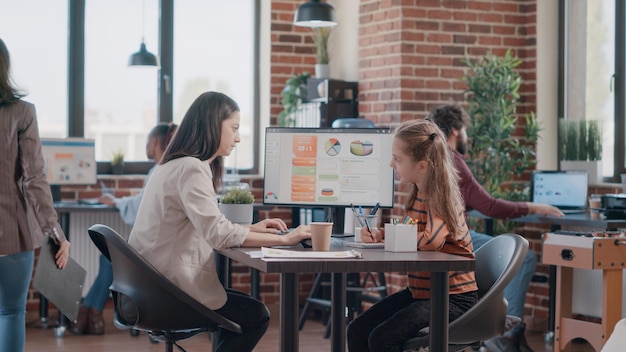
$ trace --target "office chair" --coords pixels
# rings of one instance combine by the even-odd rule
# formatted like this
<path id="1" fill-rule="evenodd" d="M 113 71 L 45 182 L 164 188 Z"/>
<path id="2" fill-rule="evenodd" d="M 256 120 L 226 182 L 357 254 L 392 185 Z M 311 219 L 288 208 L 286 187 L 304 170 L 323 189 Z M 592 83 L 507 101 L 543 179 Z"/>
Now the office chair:
<path id="1" fill-rule="evenodd" d="M 203 332 L 216 332 L 219 328 L 241 333 L 241 329 L 239 325 L 225 318 L 202 304 L 183 291 L 160 273 L 127 243 L 122 237 L 109 227 L 99 224 L 94 224 L 88 230 L 91 240 L 101 252 L 105 256 L 111 261 L 113 269 L 113 282 L 111 286 L 111 290 L 114 301 L 114 325 L 120 329 L 135 329 L 146 332 L 155 340 L 165 342 L 166 352 L 172 352 L 175 344 L 181 351 L 185 350 L 176 342 Z"/>
<path id="2" fill-rule="evenodd" d="M 449 351 L 460 351 L 468 347 L 479 347 L 482 341 L 501 335 L 505 332 L 505 325 L 509 328 L 521 320 L 516 317 L 507 316 L 507 303 L 503 293 L 505 288 L 519 270 L 528 250 L 528 241 L 520 235 L 514 234 L 502 234 L 495 237 L 475 251 L 476 261 L 475 275 L 478 286 L 478 302 L 460 317 L 449 324 Z M 419 336 L 406 341 L 403 346 L 403 351 L 413 351 L 429 345 L 428 327 L 421 330 Z"/>

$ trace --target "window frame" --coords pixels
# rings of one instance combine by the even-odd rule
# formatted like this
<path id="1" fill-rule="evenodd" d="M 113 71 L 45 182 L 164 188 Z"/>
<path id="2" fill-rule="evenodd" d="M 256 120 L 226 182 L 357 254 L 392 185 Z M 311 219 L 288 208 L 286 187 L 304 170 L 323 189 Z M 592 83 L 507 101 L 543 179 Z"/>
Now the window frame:
<path id="1" fill-rule="evenodd" d="M 613 175 L 603 178 L 604 182 L 621 183 L 620 174 L 626 173 L 626 66 L 626 31 L 626 4 L 622 1 L 615 1 L 615 65 L 613 77 L 614 113 L 614 121 L 615 125 L 614 136 L 614 142 Z M 565 51 L 566 29 L 566 2 L 569 0 L 559 0 L 558 7 L 559 18 L 558 33 L 558 50 L 559 54 L 558 73 L 558 100 L 557 115 L 559 119 L 563 118 L 565 110 L 566 98 L 565 93 L 566 89 L 565 84 L 565 61 L 566 55 Z M 560 152 L 560 147 L 557 152 L 558 160 L 562 159 Z"/>
<path id="2" fill-rule="evenodd" d="M 73 0 L 68 3 L 69 9 L 68 58 L 68 83 L 68 137 L 84 137 L 85 94 L 85 38 L 86 0 Z M 174 0 L 159 0 L 159 53 L 160 67 L 158 71 L 157 104 L 157 122 L 173 122 L 173 97 L 169 81 L 174 79 L 173 72 L 173 56 L 174 44 L 173 40 L 174 20 Z M 259 150 L 260 146 L 260 70 L 259 65 L 254 65 L 253 76 L 253 150 Z M 260 20 L 261 6 L 258 1 L 251 0 L 254 5 L 254 62 L 260 62 Z M 124 174 L 147 174 L 153 163 L 148 161 L 134 161 L 124 163 Z M 260 170 L 260 157 L 258 153 L 254 153 L 252 168 L 237 170 L 241 174 L 258 174 Z M 97 161 L 97 174 L 111 174 L 111 163 L 107 161 Z"/>

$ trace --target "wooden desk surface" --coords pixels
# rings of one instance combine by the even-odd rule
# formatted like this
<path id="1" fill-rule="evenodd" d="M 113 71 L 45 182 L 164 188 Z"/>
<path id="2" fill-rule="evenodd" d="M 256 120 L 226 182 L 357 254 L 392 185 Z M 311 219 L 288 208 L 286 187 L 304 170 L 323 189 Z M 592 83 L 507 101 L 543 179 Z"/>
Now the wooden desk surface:
<path id="1" fill-rule="evenodd" d="M 253 258 L 247 253 L 261 250 L 258 248 L 233 248 L 224 250 L 218 250 L 217 252 L 236 261 L 264 272 L 286 273 L 307 272 L 353 272 L 357 271 L 366 272 L 396 272 L 419 271 L 470 271 L 475 269 L 474 259 L 443 253 L 427 251 L 411 252 L 388 252 L 381 249 L 358 249 L 364 255 L 362 259 L 355 258 L 333 259 L 299 258 Z"/>

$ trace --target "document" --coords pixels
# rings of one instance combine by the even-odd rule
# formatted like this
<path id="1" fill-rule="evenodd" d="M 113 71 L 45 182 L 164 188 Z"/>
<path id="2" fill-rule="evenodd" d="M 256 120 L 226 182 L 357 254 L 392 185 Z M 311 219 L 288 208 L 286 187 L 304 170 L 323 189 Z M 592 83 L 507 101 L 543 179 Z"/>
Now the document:
<path id="1" fill-rule="evenodd" d="M 320 258 L 327 259 L 350 258 L 361 258 L 362 256 L 360 252 L 354 250 L 336 251 L 315 251 L 305 250 L 299 251 L 274 248 L 261 247 L 261 257 L 280 258 Z M 251 252 L 251 257 L 253 254 Z"/>
<path id="2" fill-rule="evenodd" d="M 55 262 L 54 255 L 59 247 L 50 240 L 47 240 L 41 248 L 37 263 L 33 280 L 33 287 L 36 289 L 51 302 L 67 317 L 74 322 L 77 318 L 86 272 L 73 258 L 69 257 L 66 265 L 64 269 L 59 269 Z"/>

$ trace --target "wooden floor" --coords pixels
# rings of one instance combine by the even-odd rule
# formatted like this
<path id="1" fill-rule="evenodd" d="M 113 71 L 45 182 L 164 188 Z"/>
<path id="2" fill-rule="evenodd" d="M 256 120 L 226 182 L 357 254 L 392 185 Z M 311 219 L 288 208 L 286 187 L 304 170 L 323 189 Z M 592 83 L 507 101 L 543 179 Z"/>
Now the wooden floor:
<path id="1" fill-rule="evenodd" d="M 105 334 L 100 336 L 78 336 L 67 332 L 60 338 L 55 337 L 52 329 L 41 329 L 37 312 L 27 312 L 27 319 L 28 325 L 26 333 L 26 352 L 54 351 L 75 352 L 85 352 L 116 351 L 120 352 L 141 351 L 164 351 L 164 345 L 160 343 L 152 344 L 145 333 L 133 338 L 128 331 L 116 329 L 112 323 L 112 308 L 106 308 L 104 314 L 106 323 Z M 308 320 L 299 335 L 300 351 L 309 352 L 330 351 L 330 341 L 323 338 L 325 329 L 321 322 L 314 320 Z M 255 350 L 259 352 L 278 352 L 278 305 L 270 306 L 272 318 L 270 327 Z M 201 334 L 186 340 L 181 341 L 180 345 L 189 352 L 198 351 L 210 351 L 210 344 L 207 334 Z M 551 346 L 545 345 L 542 333 L 534 332 L 527 332 L 527 340 L 535 352 L 553 352 Z M 585 342 L 573 345 L 572 352 L 589 352 L 594 350 Z M 50 311 L 50 317 L 56 317 L 56 311 Z"/>

